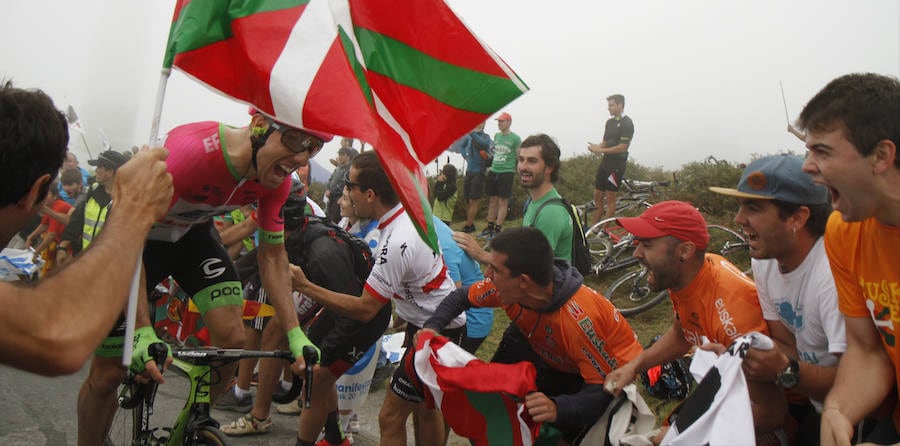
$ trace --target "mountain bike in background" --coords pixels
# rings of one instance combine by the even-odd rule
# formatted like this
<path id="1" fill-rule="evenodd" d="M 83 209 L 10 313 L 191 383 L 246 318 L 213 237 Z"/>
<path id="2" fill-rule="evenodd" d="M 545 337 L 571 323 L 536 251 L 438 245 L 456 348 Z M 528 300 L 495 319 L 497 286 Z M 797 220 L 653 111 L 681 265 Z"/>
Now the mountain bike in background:
<path id="1" fill-rule="evenodd" d="M 666 187 L 670 185 L 671 181 L 652 181 L 630 180 L 626 179 L 622 181 L 622 191 L 617 195 L 615 216 L 631 216 L 638 215 L 653 204 L 649 200 L 654 199 L 658 192 L 655 188 L 662 187 Z M 580 217 L 583 222 L 588 222 L 592 220 L 593 214 L 598 207 L 593 199 L 583 204 L 576 206 Z"/>
<path id="2" fill-rule="evenodd" d="M 725 226 L 712 224 L 707 226 L 710 237 L 709 244 L 707 248 L 707 252 L 717 253 L 724 257 L 746 274 L 751 274 L 749 245 L 746 237 L 742 231 L 731 229 Z"/>

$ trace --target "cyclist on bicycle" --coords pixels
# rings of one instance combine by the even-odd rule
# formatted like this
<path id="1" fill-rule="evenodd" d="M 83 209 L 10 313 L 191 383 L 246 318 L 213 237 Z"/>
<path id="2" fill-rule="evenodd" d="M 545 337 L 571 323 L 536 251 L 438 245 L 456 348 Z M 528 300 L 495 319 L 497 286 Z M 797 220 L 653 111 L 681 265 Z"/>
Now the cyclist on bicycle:
<path id="1" fill-rule="evenodd" d="M 243 299 L 241 284 L 231 260 L 215 234 L 212 217 L 258 200 L 258 209 L 252 216 L 259 224 L 259 267 L 263 283 L 287 333 L 291 351 L 295 354 L 294 373 L 303 373 L 302 347 L 311 344 L 299 326 L 292 306 L 288 257 L 284 248 L 283 223 L 280 211 L 290 189 L 292 172 L 307 163 L 333 136 L 290 127 L 252 109 L 250 127 L 235 128 L 216 122 L 198 122 L 177 127 L 167 134 L 165 144 L 171 153 L 166 163 L 173 178 L 175 192 L 168 213 L 151 228 L 144 250 L 145 287 L 141 287 L 131 369 L 159 382 L 163 381 L 161 373 L 148 355 L 146 346 L 159 341 L 150 322 L 146 298 L 148 290 L 170 274 L 192 298 L 199 309 L 209 330 L 213 345 L 224 348 L 242 348 L 245 342 L 241 316 Z M 126 373 L 112 359 L 104 366 L 92 367 L 88 382 L 79 398 L 79 417 L 91 417 L 90 432 L 79 432 L 79 443 L 84 444 L 101 444 L 115 410 L 115 389 Z M 97 352 L 98 356 L 111 357 L 120 352 L 123 342 L 124 326 L 113 331 Z M 226 390 L 229 382 L 224 378 L 213 386 L 211 398 L 213 402 Z M 237 364 L 231 364 L 220 368 L 222 376 L 233 376 Z"/>

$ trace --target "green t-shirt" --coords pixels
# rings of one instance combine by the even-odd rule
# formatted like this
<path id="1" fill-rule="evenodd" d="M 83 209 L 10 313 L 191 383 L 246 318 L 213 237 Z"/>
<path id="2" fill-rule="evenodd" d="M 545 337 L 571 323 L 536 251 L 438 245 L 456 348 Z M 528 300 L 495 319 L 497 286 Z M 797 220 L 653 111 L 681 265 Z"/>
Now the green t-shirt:
<path id="1" fill-rule="evenodd" d="M 552 198 L 561 198 L 556 189 L 552 188 L 549 192 L 539 199 L 530 203 L 525 211 L 522 227 L 533 226 L 539 230 L 547 237 L 553 250 L 555 257 L 563 258 L 570 262 L 572 261 L 572 251 L 573 223 L 569 214 L 562 204 L 548 204 L 542 208 L 539 216 L 537 213 L 542 204 Z"/>
<path id="2" fill-rule="evenodd" d="M 506 173 L 515 172 L 517 160 L 517 151 L 521 144 L 521 140 L 519 136 L 512 132 L 505 135 L 499 132 L 494 135 L 493 160 L 491 167 L 491 172 L 498 173 Z"/>

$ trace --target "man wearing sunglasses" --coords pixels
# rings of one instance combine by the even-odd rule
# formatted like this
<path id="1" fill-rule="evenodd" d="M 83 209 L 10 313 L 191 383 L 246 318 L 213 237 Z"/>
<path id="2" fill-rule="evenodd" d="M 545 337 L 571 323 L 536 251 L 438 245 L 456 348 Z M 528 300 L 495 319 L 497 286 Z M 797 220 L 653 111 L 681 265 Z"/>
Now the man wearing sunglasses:
<path id="1" fill-rule="evenodd" d="M 286 330 L 291 350 L 298 359 L 293 365 L 294 373 L 302 373 L 305 366 L 301 352 L 304 345 L 312 345 L 300 328 L 292 304 L 288 258 L 284 246 L 282 207 L 290 191 L 292 173 L 309 162 L 333 136 L 287 126 L 252 109 L 249 127 L 235 128 L 216 122 L 200 122 L 183 125 L 170 131 L 163 142 L 170 152 L 166 167 L 172 176 L 175 190 L 169 210 L 151 229 L 144 250 L 145 287 L 141 287 L 131 369 L 146 378 L 163 382 L 162 373 L 147 355 L 147 346 L 158 341 L 149 319 L 146 292 L 170 274 L 192 298 L 209 329 L 212 345 L 222 348 L 244 348 L 244 333 L 242 319 L 242 287 L 231 260 L 215 234 L 212 217 L 256 201 L 259 207 L 251 216 L 259 225 L 259 270 L 263 285 Z M 79 397 L 78 412 L 89 416 L 90 420 L 79 424 L 79 444 L 102 444 L 115 409 L 116 387 L 124 379 L 125 370 L 116 364 L 123 344 L 124 324 L 120 324 L 121 330 L 114 330 L 97 351 L 97 357 L 105 357 L 106 361 L 94 361 L 88 379 Z M 212 403 L 228 388 L 229 380 L 223 379 L 212 386 Z M 221 377 L 233 376 L 237 364 L 220 368 Z M 261 424 L 266 420 L 249 420 Z"/>

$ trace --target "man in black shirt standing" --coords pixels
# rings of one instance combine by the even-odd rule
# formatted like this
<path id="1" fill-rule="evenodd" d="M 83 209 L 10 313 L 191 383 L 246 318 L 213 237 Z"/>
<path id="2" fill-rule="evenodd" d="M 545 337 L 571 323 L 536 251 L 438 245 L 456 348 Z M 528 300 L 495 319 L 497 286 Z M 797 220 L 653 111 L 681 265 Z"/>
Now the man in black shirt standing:
<path id="1" fill-rule="evenodd" d="M 634 126 L 631 118 L 623 115 L 625 99 L 622 94 L 615 94 L 606 98 L 608 102 L 608 109 L 611 117 L 606 123 L 602 144 L 589 143 L 588 150 L 593 153 L 604 155 L 595 179 L 594 200 L 597 207 L 591 224 L 596 224 L 599 220 L 613 217 L 616 209 L 616 194 L 624 177 L 628 155 L 628 150 L 634 134 Z"/>

